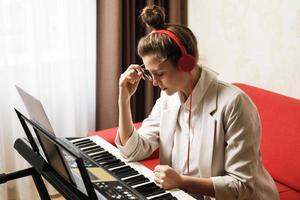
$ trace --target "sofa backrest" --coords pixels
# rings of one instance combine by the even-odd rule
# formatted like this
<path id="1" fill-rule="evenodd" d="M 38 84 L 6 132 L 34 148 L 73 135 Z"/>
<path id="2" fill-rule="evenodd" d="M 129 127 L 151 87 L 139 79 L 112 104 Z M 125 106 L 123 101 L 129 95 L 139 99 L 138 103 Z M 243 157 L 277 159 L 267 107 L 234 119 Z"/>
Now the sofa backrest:
<path id="1" fill-rule="evenodd" d="M 250 97 L 257 107 L 261 119 L 262 127 L 262 136 L 261 151 L 264 165 L 269 172 L 276 181 L 283 183 L 296 190 L 300 191 L 300 100 L 262 89 L 245 84 L 235 83 L 234 85 L 238 86 L 241 89 Z"/>

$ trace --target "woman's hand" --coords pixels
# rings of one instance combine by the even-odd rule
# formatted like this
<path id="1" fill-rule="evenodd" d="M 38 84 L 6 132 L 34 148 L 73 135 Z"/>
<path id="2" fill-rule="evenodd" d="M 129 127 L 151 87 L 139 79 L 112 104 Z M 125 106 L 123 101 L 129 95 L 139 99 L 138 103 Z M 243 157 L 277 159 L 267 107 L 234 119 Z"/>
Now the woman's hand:
<path id="1" fill-rule="evenodd" d="M 174 169 L 167 165 L 157 165 L 154 170 L 154 171 L 155 178 L 154 179 L 157 185 L 162 188 L 167 189 L 180 188 L 182 184 L 182 178 Z"/>
<path id="2" fill-rule="evenodd" d="M 119 100 L 129 100 L 132 95 L 134 94 L 141 79 L 142 78 L 142 74 L 140 70 L 139 71 L 140 66 L 135 64 L 131 65 L 130 65 L 125 72 L 121 74 L 119 81 Z"/>

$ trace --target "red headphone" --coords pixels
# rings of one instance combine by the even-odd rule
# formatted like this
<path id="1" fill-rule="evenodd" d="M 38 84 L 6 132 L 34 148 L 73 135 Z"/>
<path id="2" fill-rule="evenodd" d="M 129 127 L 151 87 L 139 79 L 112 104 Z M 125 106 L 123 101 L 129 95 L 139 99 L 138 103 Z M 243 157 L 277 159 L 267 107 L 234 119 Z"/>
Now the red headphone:
<path id="1" fill-rule="evenodd" d="M 196 65 L 196 61 L 195 57 L 187 53 L 186 49 L 178 37 L 172 32 L 168 30 L 162 29 L 158 30 L 154 30 L 151 32 L 158 33 L 162 33 L 168 35 L 177 45 L 180 49 L 182 55 L 181 56 L 178 61 L 178 66 L 179 70 L 186 72 L 188 72 L 192 70 L 195 66 Z"/>

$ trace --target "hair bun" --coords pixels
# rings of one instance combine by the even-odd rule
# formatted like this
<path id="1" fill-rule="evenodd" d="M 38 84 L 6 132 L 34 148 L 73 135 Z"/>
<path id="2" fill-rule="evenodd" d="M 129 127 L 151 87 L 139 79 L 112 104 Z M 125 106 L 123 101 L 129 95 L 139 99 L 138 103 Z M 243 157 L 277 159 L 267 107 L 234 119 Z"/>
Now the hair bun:
<path id="1" fill-rule="evenodd" d="M 140 15 L 141 18 L 143 23 L 150 27 L 154 29 L 159 29 L 163 27 L 165 23 L 165 13 L 164 8 L 154 5 L 150 6 L 148 6 L 143 9 Z"/>

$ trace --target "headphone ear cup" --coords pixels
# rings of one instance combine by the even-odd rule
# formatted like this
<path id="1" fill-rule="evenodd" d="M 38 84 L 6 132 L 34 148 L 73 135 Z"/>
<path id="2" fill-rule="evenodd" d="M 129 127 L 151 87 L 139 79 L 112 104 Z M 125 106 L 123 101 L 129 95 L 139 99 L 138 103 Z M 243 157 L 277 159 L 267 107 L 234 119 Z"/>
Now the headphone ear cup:
<path id="1" fill-rule="evenodd" d="M 188 54 L 181 56 L 178 61 L 178 66 L 179 70 L 183 71 L 184 72 L 188 72 L 192 70 L 195 66 L 196 65 L 196 61 L 195 57 L 192 56 Z"/>

